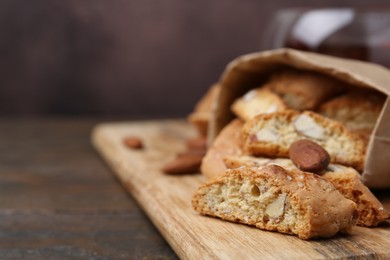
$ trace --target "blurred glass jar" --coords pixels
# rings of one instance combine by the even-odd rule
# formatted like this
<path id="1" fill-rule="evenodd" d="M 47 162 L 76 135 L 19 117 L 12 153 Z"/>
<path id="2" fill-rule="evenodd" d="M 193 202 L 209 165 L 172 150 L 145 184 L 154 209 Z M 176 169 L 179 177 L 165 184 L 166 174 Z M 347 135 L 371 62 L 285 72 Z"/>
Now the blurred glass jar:
<path id="1" fill-rule="evenodd" d="M 277 12 L 267 29 L 261 48 L 262 50 L 287 47 L 337 56 L 375 62 L 385 66 L 390 67 L 390 9 L 367 9 L 337 8 L 309 9 L 296 8 L 298 9 L 285 9 Z"/>

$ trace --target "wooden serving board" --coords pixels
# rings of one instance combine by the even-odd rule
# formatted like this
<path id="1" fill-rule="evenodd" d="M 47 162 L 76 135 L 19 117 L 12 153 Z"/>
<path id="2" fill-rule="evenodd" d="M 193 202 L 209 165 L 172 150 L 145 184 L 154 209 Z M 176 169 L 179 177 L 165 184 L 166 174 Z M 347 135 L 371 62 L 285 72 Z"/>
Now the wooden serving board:
<path id="1" fill-rule="evenodd" d="M 92 136 L 93 144 L 110 166 L 128 191 L 136 198 L 147 214 L 181 259 L 300 259 L 377 258 L 390 258 L 390 224 L 371 229 L 359 227 L 355 227 L 350 235 L 342 235 L 329 239 L 306 241 L 300 239 L 295 236 L 260 230 L 249 226 L 227 222 L 217 219 L 199 215 L 191 208 L 191 201 L 192 195 L 200 184 L 205 180 L 200 174 L 180 176 L 166 176 L 160 170 L 162 165 L 174 158 L 176 153 L 185 149 L 184 143 L 185 139 L 195 136 L 195 131 L 186 122 L 177 120 L 156 121 L 125 123 L 110 123 L 98 125 L 94 130 Z M 146 147 L 142 150 L 132 150 L 127 148 L 121 143 L 125 136 L 136 136 L 142 138 Z M 390 208 L 390 191 L 383 191 L 380 197 L 386 208 Z"/>

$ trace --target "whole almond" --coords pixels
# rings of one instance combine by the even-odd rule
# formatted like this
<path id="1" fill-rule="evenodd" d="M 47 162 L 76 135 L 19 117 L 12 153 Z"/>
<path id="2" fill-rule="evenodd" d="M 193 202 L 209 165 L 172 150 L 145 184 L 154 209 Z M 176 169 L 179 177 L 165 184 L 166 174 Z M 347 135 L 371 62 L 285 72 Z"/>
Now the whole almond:
<path id="1" fill-rule="evenodd" d="M 182 154 L 172 161 L 166 164 L 162 169 L 163 172 L 167 174 L 174 175 L 188 174 L 197 173 L 200 171 L 200 167 L 203 156 L 203 154 L 189 154 L 191 153 L 185 154 L 184 153 Z"/>
<path id="2" fill-rule="evenodd" d="M 197 138 L 188 139 L 186 142 L 187 148 L 190 150 L 206 150 L 207 148 L 207 139 L 204 137 L 195 137 Z"/>
<path id="3" fill-rule="evenodd" d="M 142 149 L 143 147 L 143 143 L 141 139 L 137 137 L 131 136 L 130 136 L 123 139 L 123 144 L 127 147 L 133 149 Z"/>
<path id="4" fill-rule="evenodd" d="M 193 150 L 185 150 L 187 151 L 177 153 L 177 158 L 181 157 L 185 157 L 193 155 L 198 155 L 203 157 L 206 153 L 206 150 L 195 149 Z"/>
<path id="5" fill-rule="evenodd" d="M 323 147 L 312 141 L 306 139 L 304 140 L 299 140 L 291 144 L 289 151 L 289 157 L 298 168 L 304 171 L 312 172 L 314 173 L 318 173 L 326 169 L 330 161 L 330 157 L 327 151 Z"/>

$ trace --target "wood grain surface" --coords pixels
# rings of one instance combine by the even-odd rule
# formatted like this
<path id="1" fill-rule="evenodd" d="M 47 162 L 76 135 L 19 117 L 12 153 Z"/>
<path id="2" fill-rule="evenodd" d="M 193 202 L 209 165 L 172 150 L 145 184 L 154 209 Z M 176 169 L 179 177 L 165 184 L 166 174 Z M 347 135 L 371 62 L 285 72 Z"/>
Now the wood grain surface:
<path id="1" fill-rule="evenodd" d="M 0 259 L 154 259 L 178 259 L 171 248 L 139 207 L 135 200 L 128 194 L 98 155 L 90 142 L 90 135 L 92 128 L 103 119 L 69 118 L 31 119 L 1 118 L 0 123 Z"/>
<path id="2" fill-rule="evenodd" d="M 178 255 L 184 259 L 300 259 L 384 258 L 390 258 L 390 227 L 389 223 L 374 229 L 355 227 L 350 235 L 340 235 L 333 238 L 308 241 L 301 240 L 294 236 L 265 231 L 244 225 L 227 222 L 212 218 L 198 215 L 191 207 L 191 197 L 195 190 L 204 179 L 200 174 L 179 176 L 166 176 L 160 170 L 163 165 L 174 157 L 176 152 L 184 150 L 184 140 L 195 135 L 192 128 L 183 121 L 165 121 L 134 122 L 130 123 L 101 124 L 94 129 L 92 139 L 95 146 L 117 175 L 129 192 L 135 197 L 151 219 Z M 121 143 L 125 136 L 138 136 L 144 141 L 145 149 L 141 150 L 132 150 L 127 148 Z M 386 208 L 390 208 L 390 191 L 377 192 Z"/>

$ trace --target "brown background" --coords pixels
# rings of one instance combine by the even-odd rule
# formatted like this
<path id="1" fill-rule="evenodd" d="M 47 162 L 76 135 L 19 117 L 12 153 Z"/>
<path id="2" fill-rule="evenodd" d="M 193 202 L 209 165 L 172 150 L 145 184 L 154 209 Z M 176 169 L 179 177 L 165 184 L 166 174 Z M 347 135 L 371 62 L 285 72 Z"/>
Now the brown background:
<path id="1" fill-rule="evenodd" d="M 243 1 L 235 0 L 213 1 L 181 1 L 177 0 L 153 1 L 97 0 L 91 1 L 81 0 L 38 0 L 34 1 L 12 0 L 1 0 L 0 8 L 0 115 L 100 115 L 142 117 L 173 117 L 186 115 L 205 90 L 217 79 L 228 61 L 241 54 L 259 50 L 264 31 L 278 8 L 297 6 L 346 6 L 350 4 L 357 6 L 366 6 L 367 1 L 327 1 L 316 3 L 307 0 L 281 1 Z M 387 3 L 376 0 L 369 3 Z"/>

